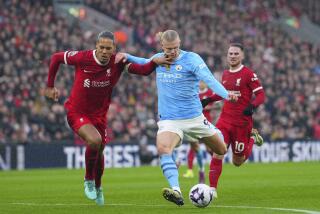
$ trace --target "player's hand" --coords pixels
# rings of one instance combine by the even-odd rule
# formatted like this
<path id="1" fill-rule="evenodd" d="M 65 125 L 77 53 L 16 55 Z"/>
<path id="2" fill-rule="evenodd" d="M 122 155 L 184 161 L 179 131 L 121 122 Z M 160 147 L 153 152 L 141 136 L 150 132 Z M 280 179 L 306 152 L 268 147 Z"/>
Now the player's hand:
<path id="1" fill-rule="evenodd" d="M 158 65 L 171 65 L 172 63 L 172 59 L 169 59 L 171 58 L 164 56 L 160 56 L 162 57 L 155 57 L 151 60 Z"/>
<path id="2" fill-rule="evenodd" d="M 255 109 L 254 105 L 250 104 L 244 109 L 243 113 L 244 115 L 249 116 L 253 115 Z"/>
<path id="3" fill-rule="evenodd" d="M 59 92 L 58 89 L 57 90 L 54 86 L 53 88 L 51 87 L 47 87 L 44 92 L 44 95 L 49 98 L 55 101 L 58 101 L 59 96 Z"/>
<path id="4" fill-rule="evenodd" d="M 203 108 L 204 108 L 209 104 L 212 102 L 210 98 L 208 97 L 209 98 L 202 99 L 201 102 Z"/>
<path id="5" fill-rule="evenodd" d="M 124 64 L 127 60 L 127 54 L 125 53 L 120 52 L 116 54 L 115 61 L 116 64 L 122 61 Z"/>
<path id="6" fill-rule="evenodd" d="M 236 102 L 238 100 L 238 96 L 236 94 L 229 92 L 228 97 L 228 99 L 226 99 L 232 102 Z"/>

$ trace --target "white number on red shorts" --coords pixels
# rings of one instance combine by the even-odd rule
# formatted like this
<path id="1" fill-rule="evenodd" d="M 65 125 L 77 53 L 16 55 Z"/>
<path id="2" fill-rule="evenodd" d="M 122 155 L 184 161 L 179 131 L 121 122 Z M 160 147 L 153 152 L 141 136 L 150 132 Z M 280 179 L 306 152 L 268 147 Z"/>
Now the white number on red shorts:
<path id="1" fill-rule="evenodd" d="M 244 150 L 245 146 L 243 142 L 239 142 L 237 140 L 235 143 L 235 152 L 238 153 L 242 152 Z"/>

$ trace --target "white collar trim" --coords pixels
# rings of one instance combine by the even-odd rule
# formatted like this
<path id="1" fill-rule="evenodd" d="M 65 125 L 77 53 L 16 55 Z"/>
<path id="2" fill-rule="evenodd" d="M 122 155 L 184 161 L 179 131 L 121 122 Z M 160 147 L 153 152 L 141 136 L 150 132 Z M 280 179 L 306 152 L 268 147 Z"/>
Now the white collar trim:
<path id="1" fill-rule="evenodd" d="M 234 70 L 229 69 L 230 72 L 233 73 L 239 72 L 241 70 L 243 70 L 241 69 L 245 66 L 243 65 L 240 66 L 240 67 Z"/>
<path id="2" fill-rule="evenodd" d="M 103 64 L 100 62 L 96 56 L 96 50 L 93 50 L 93 55 L 95 62 L 99 65 L 104 66 L 108 64 L 110 62 L 108 61 L 107 63 Z"/>

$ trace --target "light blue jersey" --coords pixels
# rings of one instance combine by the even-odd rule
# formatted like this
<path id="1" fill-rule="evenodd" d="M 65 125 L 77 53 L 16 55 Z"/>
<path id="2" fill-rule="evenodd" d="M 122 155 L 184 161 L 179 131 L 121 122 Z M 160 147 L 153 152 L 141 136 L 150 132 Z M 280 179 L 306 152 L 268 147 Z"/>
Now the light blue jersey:
<path id="1" fill-rule="evenodd" d="M 199 97 L 199 84 L 200 80 L 204 81 L 213 92 L 226 99 L 228 97 L 228 93 L 221 83 L 216 80 L 202 58 L 197 53 L 191 52 L 181 51 L 177 59 L 169 66 L 157 66 L 156 71 L 156 76 L 158 96 L 158 112 L 160 120 L 172 120 L 189 119 L 194 118 L 202 114 L 202 106 Z M 164 56 L 164 53 L 158 53 L 148 59 L 132 56 L 127 53 L 128 61 L 143 64 L 149 62 L 154 57 Z"/>

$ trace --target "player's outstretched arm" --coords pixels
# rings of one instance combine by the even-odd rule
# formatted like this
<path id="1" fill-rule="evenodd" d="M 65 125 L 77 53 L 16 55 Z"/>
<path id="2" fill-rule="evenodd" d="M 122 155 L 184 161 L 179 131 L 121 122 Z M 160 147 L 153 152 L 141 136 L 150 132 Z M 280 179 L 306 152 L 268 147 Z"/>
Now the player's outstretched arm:
<path id="1" fill-rule="evenodd" d="M 54 87 L 54 83 L 56 75 L 58 71 L 60 64 L 64 62 L 64 52 L 60 52 L 52 55 L 51 57 L 48 75 L 47 83 L 47 87 L 44 92 L 44 95 L 49 98 L 54 100 L 57 101 L 59 96 L 59 91 Z"/>
<path id="2" fill-rule="evenodd" d="M 116 64 L 122 61 L 123 63 L 128 62 L 140 64 L 145 64 L 151 61 L 151 59 L 144 58 L 138 57 L 125 53 L 120 52 L 116 54 L 115 61 Z"/>
<path id="3" fill-rule="evenodd" d="M 133 74 L 144 75 L 148 75 L 152 73 L 158 65 L 169 64 L 173 63 L 169 61 L 166 57 L 162 56 L 160 57 L 155 57 L 149 62 L 145 64 L 130 63 L 128 67 L 128 72 Z"/>
<path id="4" fill-rule="evenodd" d="M 211 103 L 219 101 L 223 99 L 223 98 L 216 94 L 215 94 L 211 96 L 201 100 L 202 107 L 204 108 Z"/>

